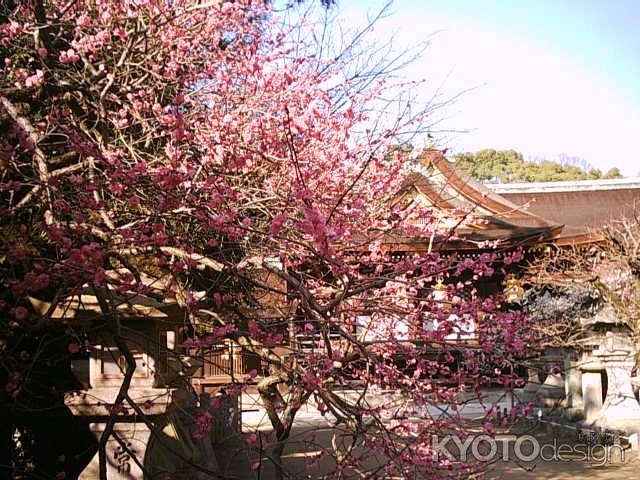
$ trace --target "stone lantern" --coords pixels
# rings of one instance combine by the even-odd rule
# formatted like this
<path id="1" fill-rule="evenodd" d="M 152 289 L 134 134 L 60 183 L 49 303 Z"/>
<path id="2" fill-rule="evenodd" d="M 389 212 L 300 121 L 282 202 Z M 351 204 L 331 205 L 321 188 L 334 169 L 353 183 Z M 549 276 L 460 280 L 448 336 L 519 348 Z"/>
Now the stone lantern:
<path id="1" fill-rule="evenodd" d="M 60 302 L 53 311 L 51 318 L 79 329 L 85 328 L 91 332 L 91 344 L 87 351 L 73 356 L 71 360 L 71 370 L 83 388 L 65 394 L 65 404 L 74 416 L 83 418 L 98 442 L 106 428 L 109 419 L 115 417 L 114 433 L 106 443 L 107 471 L 109 479 L 142 480 L 144 476 L 142 466 L 152 432 L 142 417 L 126 402 L 116 411 L 113 406 L 123 381 L 127 363 L 115 342 L 114 332 L 100 323 L 102 311 L 93 288 L 87 287 L 81 292 Z M 149 296 L 133 293 L 120 294 L 112 290 L 108 293 L 113 300 L 121 324 L 127 331 L 123 339 L 135 360 L 136 367 L 127 392 L 129 396 L 143 412 L 146 419 L 155 425 L 163 422 L 177 387 L 183 388 L 191 375 L 200 365 L 199 360 L 182 354 L 178 344 L 178 330 L 185 311 L 175 302 L 160 302 Z M 93 480 L 99 477 L 99 457 L 97 453 L 77 478 L 80 480 Z M 46 312 L 51 305 L 30 297 L 34 309 Z M 108 275 L 118 274 L 109 270 Z"/>
<path id="2" fill-rule="evenodd" d="M 592 352 L 593 357 L 599 360 L 607 375 L 607 393 L 602 408 L 594 422 L 598 425 L 606 428 L 623 429 L 627 431 L 640 431 L 640 406 L 633 391 L 631 372 L 635 366 L 635 358 L 636 350 L 629 338 L 607 332 L 605 340 L 598 349 Z"/>

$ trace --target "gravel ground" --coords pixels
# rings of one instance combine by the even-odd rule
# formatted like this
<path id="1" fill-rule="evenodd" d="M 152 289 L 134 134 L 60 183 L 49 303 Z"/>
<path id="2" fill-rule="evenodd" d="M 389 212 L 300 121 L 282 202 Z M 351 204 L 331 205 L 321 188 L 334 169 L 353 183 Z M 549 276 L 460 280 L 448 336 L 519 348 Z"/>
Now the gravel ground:
<path id="1" fill-rule="evenodd" d="M 535 438 L 539 446 L 544 447 L 542 456 L 529 461 L 517 461 L 514 449 L 514 438 L 509 442 L 499 442 L 500 448 L 496 461 L 492 464 L 485 478 L 491 480 L 539 480 L 543 479 L 556 480 L 580 479 L 587 478 L 591 480 L 640 480 L 640 458 L 637 452 L 617 446 L 611 447 L 606 451 L 601 447 L 588 447 L 585 440 L 566 428 L 543 426 L 532 428 L 523 426 L 519 433 L 530 435 Z M 305 463 L 324 448 L 330 448 L 332 439 L 335 432 L 314 408 L 302 408 L 292 433 L 291 441 L 287 447 L 283 459 L 289 478 L 302 479 L 315 479 L 322 478 L 330 470 L 330 465 L 321 465 L 313 470 L 304 470 Z M 270 425 L 263 410 L 256 405 L 253 398 L 245 398 L 242 407 L 251 410 L 243 412 L 243 423 L 247 432 L 256 429 L 264 431 L 270 430 Z M 259 474 L 260 480 L 273 480 L 273 468 L 268 459 L 264 458 Z M 483 414 L 483 407 L 470 405 L 468 418 Z M 507 461 L 502 460 L 504 446 L 508 449 Z M 521 451 L 529 453 L 525 445 Z"/>

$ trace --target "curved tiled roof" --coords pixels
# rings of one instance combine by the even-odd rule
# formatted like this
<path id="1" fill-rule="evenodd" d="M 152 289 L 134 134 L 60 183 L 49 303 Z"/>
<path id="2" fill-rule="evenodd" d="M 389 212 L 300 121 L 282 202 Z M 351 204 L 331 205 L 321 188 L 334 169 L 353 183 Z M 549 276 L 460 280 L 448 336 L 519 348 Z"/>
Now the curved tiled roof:
<path id="1" fill-rule="evenodd" d="M 440 232 L 435 240 L 438 249 L 451 250 L 463 250 L 483 248 L 483 243 L 499 241 L 500 246 L 526 245 L 554 238 L 562 231 L 562 224 L 548 220 L 491 191 L 476 181 L 458 172 L 439 150 L 427 150 L 419 157 L 416 172 L 408 177 L 397 199 L 413 192 L 421 197 L 431 208 L 445 213 L 455 218 L 471 214 L 481 221 L 475 222 L 466 222 L 456 227 L 454 237 L 444 232 Z M 386 243 L 418 250 L 424 248 L 426 240 L 418 238 L 406 238 L 388 236 Z"/>
<path id="2" fill-rule="evenodd" d="M 443 212 L 453 217 L 471 213 L 482 221 L 462 224 L 455 229 L 455 238 L 441 233 L 434 239 L 438 249 L 451 250 L 481 249 L 484 242 L 499 241 L 500 246 L 523 245 L 552 241 L 558 245 L 566 245 L 593 242 L 603 239 L 598 231 L 610 221 L 627 217 L 640 217 L 640 179 L 624 179 L 483 185 L 467 175 L 461 173 L 444 156 L 440 150 L 426 150 L 417 159 L 415 172 L 408 177 L 396 200 L 412 193 L 421 197 L 433 210 Z M 408 248 L 419 250 L 426 246 L 423 238 L 402 238 L 391 235 L 387 239 L 387 244 L 396 244 L 396 248 Z"/>

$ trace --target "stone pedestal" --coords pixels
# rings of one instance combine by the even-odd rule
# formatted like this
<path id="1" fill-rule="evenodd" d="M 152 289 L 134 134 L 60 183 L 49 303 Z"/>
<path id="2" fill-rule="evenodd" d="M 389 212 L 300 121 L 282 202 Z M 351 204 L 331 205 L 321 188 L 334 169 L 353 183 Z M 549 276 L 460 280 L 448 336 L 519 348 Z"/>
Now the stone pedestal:
<path id="1" fill-rule="evenodd" d="M 114 432 L 125 443 L 126 449 L 112 436 L 108 440 L 106 450 L 108 480 L 143 480 L 144 474 L 138 463 L 143 464 L 151 433 L 144 422 L 131 416 L 131 408 L 125 405 L 126 410 L 118 417 Z M 104 432 L 109 413 L 107 406 L 114 403 L 119 388 L 111 387 L 99 387 L 85 391 L 66 394 L 65 403 L 74 415 L 94 418 L 98 422 L 90 424 L 90 428 L 98 442 Z M 166 389 L 146 388 L 134 388 L 129 391 L 132 398 L 141 406 L 148 399 L 153 399 L 153 405 L 145 405 L 145 412 L 151 420 L 155 421 L 166 412 L 169 403 L 171 399 L 171 391 Z M 99 455 L 97 451 L 91 461 L 81 473 L 77 479 L 81 480 L 94 480 L 99 478 Z"/>
<path id="2" fill-rule="evenodd" d="M 558 405 L 565 397 L 565 383 L 564 379 L 560 373 L 549 373 L 547 377 L 537 393 L 540 400 L 540 404 L 550 408 Z"/>
<path id="3" fill-rule="evenodd" d="M 565 408 L 572 410 L 582 410 L 583 406 L 583 402 L 581 378 L 581 373 L 578 361 L 573 360 L 569 354 L 565 359 Z"/>
<path id="4" fill-rule="evenodd" d="M 601 371 L 590 371 L 586 370 L 582 372 L 581 379 L 581 384 L 582 398 L 585 421 L 588 423 L 593 423 L 600 414 L 603 403 L 603 396 L 601 375 Z"/>
<path id="5" fill-rule="evenodd" d="M 564 361 L 564 355 L 562 350 L 557 348 L 551 348 L 546 350 L 542 360 L 541 372 L 546 375 L 542 377 L 544 380 L 537 393 L 538 404 L 543 407 L 552 408 L 557 407 L 565 399 L 565 383 L 560 368 Z"/>
<path id="6" fill-rule="evenodd" d="M 522 392 L 521 401 L 526 403 L 535 401 L 537 393 L 541 387 L 541 383 L 539 379 L 538 369 L 533 367 L 527 367 L 527 382 Z"/>
<path id="7" fill-rule="evenodd" d="M 599 359 L 607 374 L 607 392 L 602 409 L 596 420 L 597 425 L 607 428 L 622 429 L 628 431 L 640 431 L 640 405 L 635 397 L 631 381 L 631 373 L 635 365 L 634 356 L 636 352 L 627 339 L 608 333 L 604 344 L 597 350 L 593 352 L 593 356 Z"/>
<path id="8" fill-rule="evenodd" d="M 142 470 L 131 455 L 135 455 L 136 459 L 142 463 L 150 436 L 150 431 L 143 423 L 131 424 L 118 423 L 114 431 L 126 445 L 125 450 L 116 439 L 111 436 L 106 446 L 107 470 L 107 479 L 112 480 L 143 480 L 144 476 Z M 78 480 L 94 480 L 99 478 L 99 454 L 97 451 L 92 460 L 78 477 Z M 106 423 L 92 423 L 90 427 L 95 436 L 99 440 L 105 428 Z"/>

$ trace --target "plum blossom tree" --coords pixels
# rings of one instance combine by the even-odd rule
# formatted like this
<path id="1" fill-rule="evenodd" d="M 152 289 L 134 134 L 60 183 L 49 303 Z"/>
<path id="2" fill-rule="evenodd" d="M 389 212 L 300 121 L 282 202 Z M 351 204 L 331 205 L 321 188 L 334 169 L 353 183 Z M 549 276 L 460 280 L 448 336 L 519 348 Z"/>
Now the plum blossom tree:
<path id="1" fill-rule="evenodd" d="M 102 309 L 93 322 L 111 333 L 126 362 L 124 382 L 112 407 L 113 418 L 100 441 L 101 479 L 107 478 L 104 446 L 120 409 L 129 407 L 144 419 L 144 411 L 127 395 L 135 365 L 114 300 L 142 294 L 181 304 L 187 345 L 203 353 L 225 338 L 261 359 L 265 371 L 251 373 L 274 431 L 267 439 L 257 432 L 247 433 L 246 446 L 268 456 L 280 479 L 288 474 L 281 457 L 299 411 L 305 405 L 318 410 L 335 428 L 333 447 L 309 458 L 309 469 L 320 462 L 331 478 L 443 478 L 463 476 L 482 468 L 480 463 L 457 462 L 434 451 L 433 435 L 468 435 L 471 427 L 462 407 L 492 381 L 512 389 L 516 377 L 497 368 L 512 365 L 534 348 L 525 316 L 503 308 L 500 297 L 483 298 L 474 293 L 474 282 L 501 269 L 495 252 L 464 261 L 432 251 L 393 258 L 386 241 L 392 236 L 428 237 L 437 233 L 428 211 L 393 202 L 411 164 L 393 147 L 424 127 L 430 112 L 401 108 L 392 122 L 378 122 L 376 112 L 387 92 L 398 91 L 388 74 L 371 77 L 347 74 L 348 51 L 336 56 L 318 55 L 317 44 L 290 34 L 314 27 L 303 15 L 293 28 L 280 21 L 268 2 L 253 0 L 223 1 L 161 0 L 35 0 L 16 3 L 6 0 L 0 6 L 0 118 L 3 134 L 0 142 L 1 316 L 3 408 L 21 412 L 60 400 L 66 386 L 56 383 L 50 369 L 91 346 L 91 331 L 62 326 L 51 317 L 57 306 L 90 288 Z M 207 436 L 219 398 L 210 405 L 200 405 L 194 437 Z M 302 356 L 293 340 L 297 334 L 313 334 L 316 346 Z M 273 317 L 287 320 L 289 329 L 276 329 L 264 315 L 266 293 Z M 473 341 L 450 341 L 472 321 L 476 325 Z M 480 427 L 491 435 L 497 427 L 491 409 Z M 446 294 L 434 301 L 432 286 L 444 278 Z M 33 309 L 33 297 L 50 305 L 44 312 Z M 243 384 L 227 388 L 227 394 L 242 392 Z M 144 278 L 162 279 L 152 289 Z M 313 434 L 304 446 L 313 448 Z"/>

